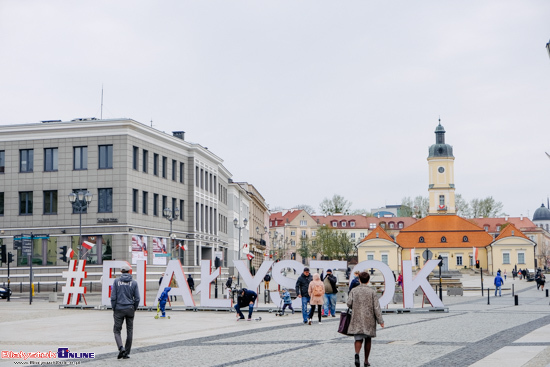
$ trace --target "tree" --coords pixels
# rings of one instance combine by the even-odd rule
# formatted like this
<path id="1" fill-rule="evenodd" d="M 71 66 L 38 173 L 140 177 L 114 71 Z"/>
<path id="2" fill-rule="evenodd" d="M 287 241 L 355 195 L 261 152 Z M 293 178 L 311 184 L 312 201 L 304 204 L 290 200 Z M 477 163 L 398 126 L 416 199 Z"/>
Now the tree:
<path id="1" fill-rule="evenodd" d="M 297 250 L 298 253 L 302 258 L 304 260 L 312 257 L 312 249 L 313 251 L 312 241 L 306 236 L 306 237 L 301 239 L 300 247 Z"/>
<path id="2" fill-rule="evenodd" d="M 409 197 L 403 197 L 401 205 L 400 214 L 407 217 L 414 216 L 417 218 L 422 218 L 428 215 L 429 207 L 429 200 L 427 197 L 423 197 L 419 195 L 412 199 Z"/>
<path id="3" fill-rule="evenodd" d="M 371 212 L 370 212 L 365 209 L 355 209 L 349 212 L 350 215 L 363 215 L 367 217 L 371 217 L 373 216 Z"/>
<path id="4" fill-rule="evenodd" d="M 337 241 L 339 252 L 339 254 L 342 254 L 348 262 L 350 261 L 352 256 L 353 256 L 355 249 L 355 245 L 351 240 L 346 232 L 341 232 L 337 234 Z"/>
<path id="5" fill-rule="evenodd" d="M 463 217 L 468 217 L 470 216 L 470 212 L 471 210 L 469 205 L 466 201 L 466 200 L 462 198 L 461 194 L 456 194 L 455 196 L 455 200 L 456 214 Z"/>
<path id="6" fill-rule="evenodd" d="M 342 196 L 335 194 L 331 199 L 325 198 L 320 204 L 320 210 L 323 214 L 327 214 L 327 215 L 335 213 L 339 213 L 348 214 L 352 203 L 347 200 Z"/>
<path id="7" fill-rule="evenodd" d="M 309 205 L 305 204 L 301 204 L 293 207 L 296 209 L 303 210 L 310 214 L 310 215 L 315 213 L 315 210 Z"/>
<path id="8" fill-rule="evenodd" d="M 318 254 L 325 255 L 330 257 L 334 256 L 336 251 L 336 247 L 335 230 L 330 227 L 326 226 L 321 226 L 317 231 L 315 245 L 312 250 L 313 250 L 313 254 Z"/>
<path id="9" fill-rule="evenodd" d="M 484 218 L 501 216 L 506 214 L 502 212 L 503 205 L 501 202 L 497 202 L 492 196 L 490 196 L 484 199 L 472 199 L 470 202 L 470 213 L 471 217 L 475 218 L 484 217 Z"/>

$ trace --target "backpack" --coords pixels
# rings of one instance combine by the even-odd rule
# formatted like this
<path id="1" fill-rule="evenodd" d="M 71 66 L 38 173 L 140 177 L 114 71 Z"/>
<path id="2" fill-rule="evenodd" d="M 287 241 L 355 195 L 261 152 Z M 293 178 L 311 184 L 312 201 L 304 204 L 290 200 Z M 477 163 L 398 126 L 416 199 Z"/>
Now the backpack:
<path id="1" fill-rule="evenodd" d="M 313 296 L 318 297 L 323 296 L 324 292 L 324 285 L 316 284 L 318 285 L 314 285 L 313 290 Z"/>

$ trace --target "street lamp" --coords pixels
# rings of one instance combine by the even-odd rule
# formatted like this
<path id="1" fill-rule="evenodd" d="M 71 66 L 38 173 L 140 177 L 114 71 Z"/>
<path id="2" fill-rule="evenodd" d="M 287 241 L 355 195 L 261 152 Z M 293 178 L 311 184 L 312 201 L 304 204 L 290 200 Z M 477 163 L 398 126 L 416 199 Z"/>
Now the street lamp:
<path id="1" fill-rule="evenodd" d="M 239 241 L 238 256 L 238 260 L 241 260 L 241 230 L 247 226 L 248 220 L 245 218 L 243 221 L 243 226 L 239 226 L 239 221 L 236 217 L 233 222 L 234 222 L 234 226 L 239 230 Z M 238 272 L 237 286 L 240 286 L 240 273 Z"/>
<path id="2" fill-rule="evenodd" d="M 77 193 L 73 192 L 68 195 L 69 202 L 70 202 L 74 210 L 78 210 L 79 216 L 79 259 L 82 255 L 82 214 L 83 210 L 87 209 L 91 202 L 93 198 L 93 194 L 88 191 L 79 190 Z"/>
<path id="3" fill-rule="evenodd" d="M 172 250 L 174 249 L 174 239 L 172 235 L 172 231 L 173 221 L 179 217 L 179 215 L 180 211 L 178 207 L 171 209 L 167 207 L 163 209 L 163 215 L 170 223 L 170 231 L 171 245 L 170 254 L 172 254 Z"/>

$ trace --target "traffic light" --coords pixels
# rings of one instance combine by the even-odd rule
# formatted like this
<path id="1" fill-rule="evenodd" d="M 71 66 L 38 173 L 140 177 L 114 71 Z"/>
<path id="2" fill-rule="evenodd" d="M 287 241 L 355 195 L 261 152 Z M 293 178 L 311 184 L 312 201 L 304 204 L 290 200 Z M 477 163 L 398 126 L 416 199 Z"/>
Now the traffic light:
<path id="1" fill-rule="evenodd" d="M 476 268 L 478 268 L 479 270 L 480 266 L 480 261 L 478 260 L 476 260 Z"/>
<path id="2" fill-rule="evenodd" d="M 1 262 L 3 263 L 7 263 L 7 250 L 6 245 L 1 245 Z"/>
<path id="3" fill-rule="evenodd" d="M 67 262 L 67 246 L 62 246 L 60 247 L 61 251 L 61 255 L 60 259 L 65 262 Z"/>
<path id="4" fill-rule="evenodd" d="M 14 261 L 13 259 L 13 255 L 12 253 L 8 253 L 8 263 L 10 263 Z"/>

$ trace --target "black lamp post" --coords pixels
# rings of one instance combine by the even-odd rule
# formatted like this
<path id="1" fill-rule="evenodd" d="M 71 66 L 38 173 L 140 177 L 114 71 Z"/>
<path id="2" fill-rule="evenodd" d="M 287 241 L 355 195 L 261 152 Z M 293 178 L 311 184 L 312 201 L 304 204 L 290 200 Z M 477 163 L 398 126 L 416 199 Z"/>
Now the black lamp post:
<path id="1" fill-rule="evenodd" d="M 82 255 L 82 212 L 87 209 L 91 202 L 93 198 L 93 194 L 88 191 L 79 190 L 77 193 L 73 192 L 67 196 L 74 210 L 77 210 L 79 214 L 79 259 Z"/>
<path id="2" fill-rule="evenodd" d="M 439 297 L 442 302 L 442 285 L 441 270 L 443 263 L 443 259 L 441 255 L 439 255 L 437 259 L 441 261 L 438 263 L 439 269 Z"/>
<path id="3" fill-rule="evenodd" d="M 176 207 L 172 209 L 168 208 L 164 208 L 163 211 L 163 215 L 170 223 L 170 232 L 171 246 L 170 253 L 171 255 L 174 248 L 174 237 L 172 231 L 173 225 L 173 221 L 179 217 L 179 215 L 180 211 L 178 207 Z"/>
<path id="4" fill-rule="evenodd" d="M 238 260 L 241 260 L 241 230 L 247 226 L 248 220 L 245 218 L 243 221 L 243 226 L 239 226 L 239 221 L 236 217 L 233 222 L 234 222 L 235 229 L 236 228 L 237 228 L 239 232 L 238 237 L 239 235 L 239 243 L 238 256 Z M 238 285 L 240 289 L 240 273 L 238 272 L 237 287 Z"/>

